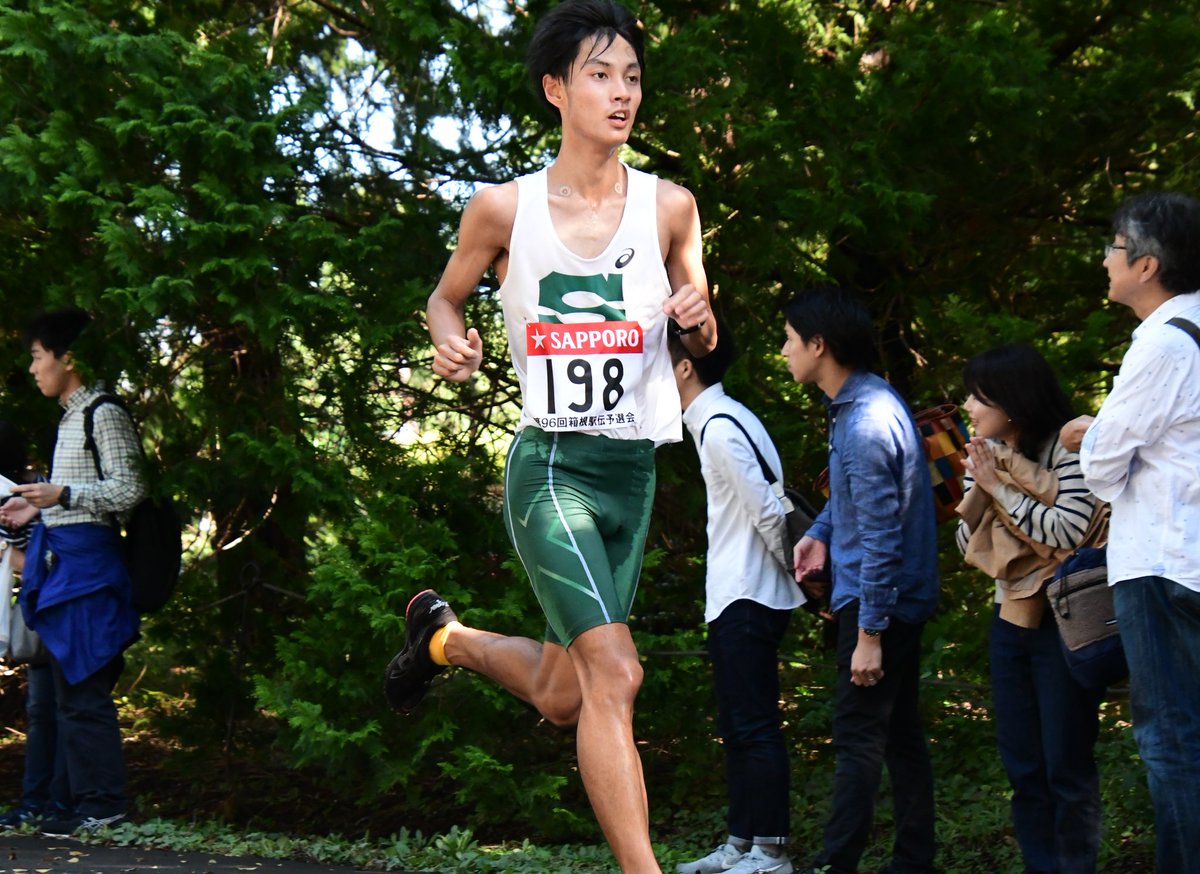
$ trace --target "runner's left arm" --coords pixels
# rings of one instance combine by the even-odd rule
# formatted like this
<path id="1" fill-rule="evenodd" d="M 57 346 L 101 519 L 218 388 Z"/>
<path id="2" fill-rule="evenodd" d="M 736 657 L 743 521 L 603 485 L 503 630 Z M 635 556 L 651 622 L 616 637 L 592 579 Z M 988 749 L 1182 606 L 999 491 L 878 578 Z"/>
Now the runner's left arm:
<path id="1" fill-rule="evenodd" d="M 702 261 L 702 241 L 701 226 L 695 199 L 688 189 L 659 179 L 658 188 L 659 215 L 666 218 L 669 244 L 665 247 L 665 263 L 673 295 L 664 303 L 663 311 L 684 330 L 699 329 L 682 335 L 681 339 L 691 354 L 702 357 L 714 349 L 717 341 L 715 320 L 710 306 L 708 285 Z"/>

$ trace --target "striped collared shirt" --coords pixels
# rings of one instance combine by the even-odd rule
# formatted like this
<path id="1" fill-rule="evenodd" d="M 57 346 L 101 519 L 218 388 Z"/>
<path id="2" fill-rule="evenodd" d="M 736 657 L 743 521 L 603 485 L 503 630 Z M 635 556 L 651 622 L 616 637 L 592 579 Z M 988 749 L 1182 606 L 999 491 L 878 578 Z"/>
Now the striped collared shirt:
<path id="1" fill-rule="evenodd" d="M 111 525 L 115 523 L 114 514 L 123 521 L 130 511 L 146 494 L 142 449 L 136 429 L 126 412 L 114 404 L 104 403 L 93 412 L 93 436 L 99 455 L 103 477 L 97 471 L 93 455 L 85 444 L 84 412 L 87 406 L 103 393 L 103 385 L 77 389 L 66 401 L 60 401 L 64 411 L 59 427 L 50 481 L 58 485 L 70 485 L 70 510 L 57 506 L 43 509 L 41 518 L 48 527 L 85 523 Z"/>
<path id="2" fill-rule="evenodd" d="M 1058 549 L 1073 549 L 1078 546 L 1086 534 L 1097 507 L 1097 500 L 1084 483 L 1078 454 L 1066 449 L 1055 434 L 1041 446 L 1037 461 L 1040 466 L 1054 473 L 1058 481 L 1058 490 L 1054 503 L 1049 505 L 1009 484 L 999 483 L 993 491 L 993 502 L 1008 515 L 1010 521 L 1031 540 Z M 965 553 L 971 532 L 965 521 L 960 519 L 956 533 L 957 546 Z M 964 475 L 964 493 L 975 487 L 974 480 L 969 472 Z"/>

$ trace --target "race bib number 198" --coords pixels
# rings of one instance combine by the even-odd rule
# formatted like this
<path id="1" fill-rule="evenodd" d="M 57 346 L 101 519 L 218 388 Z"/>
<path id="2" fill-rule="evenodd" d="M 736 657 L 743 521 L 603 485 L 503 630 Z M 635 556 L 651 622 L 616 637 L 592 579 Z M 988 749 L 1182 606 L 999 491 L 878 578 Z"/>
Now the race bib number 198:
<path id="1" fill-rule="evenodd" d="M 636 424 L 636 402 L 632 388 L 640 383 L 643 364 L 643 339 L 640 324 L 627 321 L 604 321 L 572 324 L 529 322 L 526 327 L 527 353 L 526 409 L 539 427 L 549 432 L 586 429 L 605 430 Z"/>

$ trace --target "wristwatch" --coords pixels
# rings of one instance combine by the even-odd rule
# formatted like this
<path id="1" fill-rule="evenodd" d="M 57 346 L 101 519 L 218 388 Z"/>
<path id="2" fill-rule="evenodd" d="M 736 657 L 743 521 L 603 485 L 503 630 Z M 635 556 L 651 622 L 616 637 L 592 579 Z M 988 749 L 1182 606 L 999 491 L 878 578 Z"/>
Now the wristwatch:
<path id="1" fill-rule="evenodd" d="M 64 485 L 61 490 L 56 504 L 66 510 L 71 510 L 71 489 L 69 485 Z"/>

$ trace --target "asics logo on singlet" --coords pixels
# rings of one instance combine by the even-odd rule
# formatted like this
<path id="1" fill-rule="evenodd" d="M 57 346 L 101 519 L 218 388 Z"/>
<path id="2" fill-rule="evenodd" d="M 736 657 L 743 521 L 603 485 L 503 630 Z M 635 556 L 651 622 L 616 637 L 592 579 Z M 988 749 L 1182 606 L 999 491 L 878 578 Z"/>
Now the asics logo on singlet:
<path id="1" fill-rule="evenodd" d="M 623 295 L 623 276 L 619 274 L 596 274 L 588 276 L 575 276 L 552 272 L 540 280 L 539 289 L 538 322 L 565 324 L 608 321 L 624 321 L 626 317 Z"/>
<path id="2" fill-rule="evenodd" d="M 622 269 L 630 263 L 635 254 L 635 250 L 632 248 L 627 248 L 620 254 L 615 263 L 615 269 Z"/>

